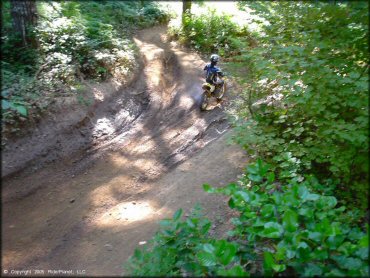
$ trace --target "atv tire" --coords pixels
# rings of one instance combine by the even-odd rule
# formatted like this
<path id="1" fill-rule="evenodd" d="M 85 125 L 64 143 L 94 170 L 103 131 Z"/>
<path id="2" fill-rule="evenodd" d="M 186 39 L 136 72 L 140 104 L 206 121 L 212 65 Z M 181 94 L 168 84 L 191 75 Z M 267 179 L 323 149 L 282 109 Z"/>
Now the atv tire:
<path id="1" fill-rule="evenodd" d="M 217 101 L 217 102 L 221 102 L 222 99 L 226 91 L 226 82 L 224 82 L 222 86 L 222 89 L 221 87 L 219 92 L 218 92 L 216 97 Z"/>
<path id="2" fill-rule="evenodd" d="M 200 105 L 200 109 L 201 111 L 205 111 L 207 107 L 209 102 L 209 98 L 204 91 L 202 94 Z"/>

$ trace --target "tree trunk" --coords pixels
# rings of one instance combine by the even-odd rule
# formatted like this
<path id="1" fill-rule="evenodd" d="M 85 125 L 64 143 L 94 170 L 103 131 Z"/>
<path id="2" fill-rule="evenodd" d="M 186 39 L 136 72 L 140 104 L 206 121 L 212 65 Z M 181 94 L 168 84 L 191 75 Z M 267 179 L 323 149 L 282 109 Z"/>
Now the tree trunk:
<path id="1" fill-rule="evenodd" d="M 35 0 L 11 0 L 11 13 L 13 22 L 13 26 L 15 33 L 17 33 L 21 36 L 22 40 L 22 45 L 27 47 L 30 43 L 33 46 L 37 46 L 36 41 L 29 33 L 30 27 L 36 26 L 38 17 L 37 13 L 36 2 Z"/>
<path id="2" fill-rule="evenodd" d="M 182 23 L 184 27 L 185 25 L 185 16 L 186 14 L 190 14 L 191 10 L 191 0 L 182 0 L 183 5 L 182 18 Z"/>

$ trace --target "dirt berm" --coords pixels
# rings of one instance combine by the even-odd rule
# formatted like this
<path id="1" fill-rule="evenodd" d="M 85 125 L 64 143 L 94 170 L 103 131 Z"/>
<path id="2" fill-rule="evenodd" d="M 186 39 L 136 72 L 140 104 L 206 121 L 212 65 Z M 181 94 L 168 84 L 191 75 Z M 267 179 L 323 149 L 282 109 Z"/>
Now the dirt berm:
<path id="1" fill-rule="evenodd" d="M 170 216 L 179 208 L 183 208 L 186 215 L 197 201 L 203 206 L 205 215 L 215 221 L 211 231 L 217 235 L 223 234 L 230 226 L 229 220 L 230 212 L 223 197 L 203 193 L 202 183 L 220 186 L 236 180 L 247 160 L 242 150 L 237 146 L 231 146 L 226 144 L 229 127 L 224 110 L 233 93 L 232 83 L 222 105 L 217 106 L 213 102 L 209 111 L 199 112 L 200 85 L 203 81 L 203 69 L 205 62 L 198 55 L 180 47 L 166 39 L 166 27 L 160 26 L 140 31 L 134 39 L 142 55 L 142 69 L 133 83 L 96 107 L 89 115 L 68 130 L 45 133 L 45 138 L 39 134 L 39 141 L 33 141 L 39 148 L 44 144 L 44 153 L 29 154 L 27 141 L 17 142 L 19 151 L 13 156 L 9 153 L 3 157 L 3 170 L 9 165 L 13 165 L 15 170 L 8 168 L 7 176 L 3 179 L 2 202 L 2 264 L 3 270 L 33 270 L 44 270 L 46 275 L 48 270 L 72 270 L 75 276 L 80 269 L 87 276 L 109 276 L 123 274 L 122 265 L 138 246 L 151 238 L 158 227 L 158 220 Z M 21 152 L 27 157 L 27 163 L 16 162 L 22 157 Z M 58 121 L 63 125 L 63 118 L 69 115 L 58 115 Z"/>

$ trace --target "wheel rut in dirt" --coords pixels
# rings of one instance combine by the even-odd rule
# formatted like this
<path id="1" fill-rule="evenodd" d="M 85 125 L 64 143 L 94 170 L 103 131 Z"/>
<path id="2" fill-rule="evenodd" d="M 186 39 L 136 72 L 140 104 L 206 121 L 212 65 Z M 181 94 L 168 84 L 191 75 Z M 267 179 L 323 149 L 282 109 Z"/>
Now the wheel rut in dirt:
<path id="1" fill-rule="evenodd" d="M 108 102 L 97 107 L 94 115 L 79 127 L 89 129 L 89 124 L 96 124 L 95 134 L 105 134 L 99 138 L 90 137 L 95 133 L 89 131 L 89 145 L 33 173 L 26 172 L 3 179 L 3 267 L 11 269 L 24 268 L 47 269 L 85 269 L 89 275 L 119 275 L 122 271 L 122 265 L 140 241 L 147 241 L 157 228 L 157 221 L 172 214 L 176 208 L 183 207 L 188 211 L 197 202 L 202 203 L 208 216 L 215 218 L 228 214 L 223 198 L 205 195 L 201 188 L 202 183 L 208 182 L 220 185 L 234 180 L 247 159 L 237 146 L 226 146 L 226 134 L 229 126 L 222 107 L 213 106 L 213 110 L 201 113 L 198 108 L 201 91 L 203 61 L 198 55 L 180 48 L 166 40 L 166 27 L 160 26 L 140 32 L 134 40 L 140 49 L 144 63 L 143 69 L 136 81 Z M 129 107 L 141 102 L 140 109 L 128 113 Z M 127 105 L 131 100 L 133 105 Z"/>

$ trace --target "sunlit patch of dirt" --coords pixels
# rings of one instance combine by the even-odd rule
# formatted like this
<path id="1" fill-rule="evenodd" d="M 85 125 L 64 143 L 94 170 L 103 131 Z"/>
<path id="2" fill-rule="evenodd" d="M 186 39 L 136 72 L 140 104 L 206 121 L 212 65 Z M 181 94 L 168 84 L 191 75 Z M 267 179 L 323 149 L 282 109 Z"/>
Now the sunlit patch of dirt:
<path id="1" fill-rule="evenodd" d="M 127 202 L 121 203 L 113 207 L 106 211 L 96 218 L 94 224 L 100 226 L 106 227 L 108 226 L 127 225 L 137 221 L 143 221 L 149 218 L 155 218 L 156 214 L 155 215 L 156 210 L 149 202 L 141 201 L 137 202 L 133 201 L 134 202 Z"/>

